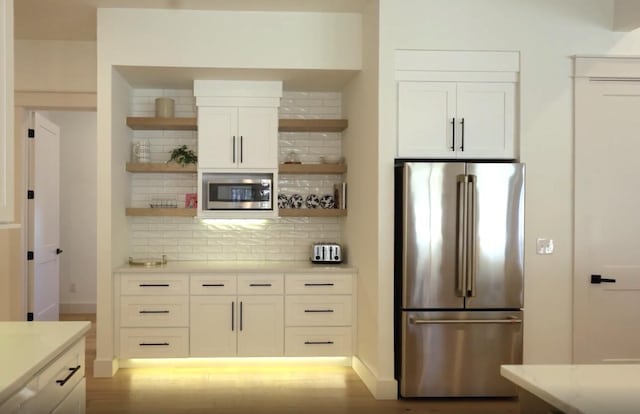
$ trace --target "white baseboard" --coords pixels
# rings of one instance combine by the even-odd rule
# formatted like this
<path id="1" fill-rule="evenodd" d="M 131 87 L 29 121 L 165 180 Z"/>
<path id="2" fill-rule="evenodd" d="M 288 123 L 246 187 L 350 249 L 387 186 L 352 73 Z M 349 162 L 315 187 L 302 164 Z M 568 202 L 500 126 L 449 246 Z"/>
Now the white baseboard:
<path id="1" fill-rule="evenodd" d="M 100 378 L 113 377 L 119 368 L 118 360 L 114 358 L 115 359 L 101 360 L 97 360 L 99 359 L 94 360 L 94 367 L 93 376 L 96 378 Z"/>
<path id="2" fill-rule="evenodd" d="M 362 362 L 359 358 L 354 356 L 352 360 L 352 367 L 357 374 L 372 394 L 377 400 L 395 400 L 398 398 L 397 389 L 398 385 L 396 379 L 380 379 L 371 371 L 367 365 Z"/>
<path id="3" fill-rule="evenodd" d="M 59 312 L 63 314 L 87 314 L 96 313 L 96 303 L 60 303 Z"/>

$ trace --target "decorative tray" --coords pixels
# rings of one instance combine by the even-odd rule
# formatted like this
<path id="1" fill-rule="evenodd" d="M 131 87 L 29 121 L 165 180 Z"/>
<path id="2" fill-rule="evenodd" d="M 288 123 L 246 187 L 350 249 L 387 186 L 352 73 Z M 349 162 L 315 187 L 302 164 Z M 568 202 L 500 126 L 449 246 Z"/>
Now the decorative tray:
<path id="1" fill-rule="evenodd" d="M 157 258 L 135 258 L 129 257 L 129 262 L 128 260 L 129 265 L 140 266 L 145 266 L 150 267 L 163 265 L 167 263 L 166 255 L 162 255 L 161 259 Z"/>

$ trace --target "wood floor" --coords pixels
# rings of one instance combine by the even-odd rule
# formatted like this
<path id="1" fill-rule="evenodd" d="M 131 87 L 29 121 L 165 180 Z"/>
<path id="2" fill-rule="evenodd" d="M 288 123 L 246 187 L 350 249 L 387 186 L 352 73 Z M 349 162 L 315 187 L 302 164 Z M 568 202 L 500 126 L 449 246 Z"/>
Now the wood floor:
<path id="1" fill-rule="evenodd" d="M 329 413 L 333 414 L 348 413 L 386 414 L 405 413 L 416 414 L 427 413 L 494 414 L 519 413 L 518 401 L 514 399 L 412 400 L 376 401 L 350 367 L 291 367 L 163 368 L 153 367 L 122 369 L 112 378 L 93 378 L 93 361 L 95 357 L 95 315 L 61 314 L 61 320 L 88 320 L 92 322 L 92 328 L 87 337 L 86 357 L 87 393 L 87 414 L 125 413 L 186 414 L 222 413 L 227 414 L 254 413 L 302 414 Z"/>

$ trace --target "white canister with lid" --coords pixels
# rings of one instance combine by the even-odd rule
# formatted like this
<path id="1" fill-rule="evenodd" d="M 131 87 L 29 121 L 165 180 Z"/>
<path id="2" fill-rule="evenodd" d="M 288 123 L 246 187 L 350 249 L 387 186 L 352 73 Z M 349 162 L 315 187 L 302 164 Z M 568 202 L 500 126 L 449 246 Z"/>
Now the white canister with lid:
<path id="1" fill-rule="evenodd" d="M 172 98 L 163 97 L 159 98 L 156 98 L 155 103 L 155 109 L 156 117 L 163 118 L 170 118 L 174 117 L 174 101 Z"/>

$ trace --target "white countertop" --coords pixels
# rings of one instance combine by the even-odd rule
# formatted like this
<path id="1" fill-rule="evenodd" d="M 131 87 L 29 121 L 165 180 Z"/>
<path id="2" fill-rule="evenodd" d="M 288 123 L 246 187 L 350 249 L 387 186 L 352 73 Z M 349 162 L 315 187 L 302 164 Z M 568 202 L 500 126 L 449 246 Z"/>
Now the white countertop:
<path id="1" fill-rule="evenodd" d="M 71 345 L 83 337 L 90 327 L 90 322 L 0 322 L 0 404 L 22 387 L 54 358 Z"/>
<path id="2" fill-rule="evenodd" d="M 269 261 L 253 262 L 249 261 L 237 262 L 209 261 L 171 261 L 164 265 L 156 266 L 128 265 L 128 263 L 114 269 L 114 272 L 141 272 L 145 273 L 152 272 L 160 272 L 173 273 L 188 272 L 192 273 L 199 272 L 244 272 L 248 273 L 259 272 L 277 272 L 314 273 L 318 272 L 325 273 L 341 273 L 348 272 L 352 273 L 356 271 L 355 267 L 344 264 L 314 264 L 308 261 L 296 262 L 273 262 Z"/>
<path id="3" fill-rule="evenodd" d="M 640 413 L 640 364 L 614 364 L 598 365 L 502 365 L 500 373 L 505 377 L 520 387 L 562 411 L 566 413 L 604 414 Z"/>

